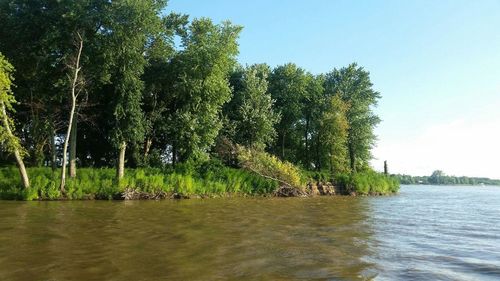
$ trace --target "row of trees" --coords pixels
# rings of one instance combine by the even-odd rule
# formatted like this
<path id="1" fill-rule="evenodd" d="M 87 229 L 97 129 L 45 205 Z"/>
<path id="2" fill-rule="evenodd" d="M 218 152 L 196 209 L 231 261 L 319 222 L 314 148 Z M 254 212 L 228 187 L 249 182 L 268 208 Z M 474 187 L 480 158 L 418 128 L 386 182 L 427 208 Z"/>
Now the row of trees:
<path id="1" fill-rule="evenodd" d="M 399 180 L 403 184 L 419 184 L 442 185 L 478 185 L 482 184 L 487 185 L 500 185 L 500 180 L 481 177 L 452 176 L 446 174 L 440 170 L 436 170 L 429 176 L 421 176 L 399 175 L 395 175 Z"/>
<path id="2" fill-rule="evenodd" d="M 223 114 L 228 120 L 222 135 L 236 143 L 261 147 L 265 148 L 282 159 L 298 164 L 307 169 L 327 169 L 337 172 L 348 172 L 367 168 L 371 157 L 370 150 L 376 139 L 372 129 L 381 121 L 373 112 L 372 108 L 380 97 L 379 93 L 373 90 L 369 77 L 369 73 L 355 64 L 340 69 L 336 69 L 326 74 L 314 75 L 291 63 L 271 69 L 268 65 L 256 65 L 234 71 L 230 79 L 233 90 L 233 98 L 223 109 Z"/>
<path id="3" fill-rule="evenodd" d="M 124 167 L 156 166 L 203 159 L 215 155 L 232 165 L 235 157 L 227 157 L 227 148 L 238 144 L 266 151 L 309 170 L 329 170 L 333 172 L 353 172 L 367 168 L 371 157 L 370 150 L 376 139 L 372 129 L 381 121 L 372 111 L 381 95 L 372 88 L 368 72 L 355 64 L 316 76 L 291 63 L 273 68 L 263 63 L 244 67 L 237 64 L 238 45 L 237 40 L 242 27 L 226 22 L 216 24 L 205 18 L 190 20 L 188 16 L 178 14 L 162 15 L 166 0 L 123 0 L 41 1 L 13 0 L 0 2 L 0 50 L 15 67 L 16 86 L 13 91 L 18 102 L 10 113 L 16 121 L 18 140 L 14 146 L 25 152 L 29 166 L 62 167 L 61 191 L 64 190 L 67 162 L 70 177 L 76 177 L 76 165 L 96 167 L 117 165 L 117 180 L 123 176 Z M 9 164 L 12 150 L 5 139 L 0 139 L 3 150 L 0 161 Z M 2 97 L 9 110 L 13 100 L 4 98 L 10 91 L 2 89 Z M 3 70 L 10 77 L 14 69 Z"/>

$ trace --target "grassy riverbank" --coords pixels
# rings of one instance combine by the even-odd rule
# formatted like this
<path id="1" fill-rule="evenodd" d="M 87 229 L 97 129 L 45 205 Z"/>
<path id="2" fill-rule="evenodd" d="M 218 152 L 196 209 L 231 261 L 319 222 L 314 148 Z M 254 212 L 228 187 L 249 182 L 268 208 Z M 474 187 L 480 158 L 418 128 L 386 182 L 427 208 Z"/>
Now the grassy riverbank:
<path id="1" fill-rule="evenodd" d="M 158 169 L 127 169 L 125 176 L 119 183 L 115 181 L 116 173 L 114 169 L 106 168 L 102 169 L 84 168 L 78 170 L 78 176 L 74 179 L 69 179 L 67 183 L 65 198 L 70 199 L 117 199 L 125 189 L 132 189 L 148 193 L 164 192 L 168 194 L 199 195 L 213 196 L 231 193 L 246 194 L 263 194 L 270 193 L 278 187 L 277 183 L 242 170 L 225 167 L 204 170 L 203 167 L 194 171 L 170 171 Z M 28 172 L 32 180 L 30 190 L 22 190 L 17 170 L 13 167 L 0 169 L 0 199 L 32 200 L 41 199 L 55 200 L 63 197 L 59 189 L 60 173 L 58 169 L 55 173 L 49 168 L 29 168 Z"/>
<path id="2" fill-rule="evenodd" d="M 76 178 L 68 180 L 64 196 L 59 190 L 60 170 L 53 171 L 49 168 L 27 168 L 31 179 L 31 187 L 26 190 L 22 189 L 17 169 L 13 167 L 0 168 L 0 199 L 15 200 L 57 200 L 62 198 L 71 200 L 88 199 L 121 199 L 126 191 L 131 190 L 155 196 L 160 193 L 165 199 L 176 196 L 194 196 L 211 197 L 231 195 L 272 195 L 275 190 L 279 188 L 280 183 L 245 170 L 210 163 L 196 167 L 181 166 L 176 169 L 127 169 L 125 176 L 120 182 L 116 182 L 115 170 L 110 168 L 80 168 Z M 302 190 L 308 193 L 306 186 L 307 182 L 333 182 L 342 194 L 354 193 L 359 195 L 378 194 L 388 194 L 396 192 L 399 188 L 398 180 L 373 172 L 360 173 L 353 175 L 338 175 L 333 179 L 326 173 L 310 173 L 302 172 L 301 179 Z"/>
<path id="3" fill-rule="evenodd" d="M 360 195 L 367 195 L 374 194 L 381 195 L 395 193 L 399 192 L 400 183 L 396 178 L 372 171 L 358 173 L 351 175 L 342 175 L 337 177 L 336 180 L 338 183 L 346 187 L 350 191 Z"/>

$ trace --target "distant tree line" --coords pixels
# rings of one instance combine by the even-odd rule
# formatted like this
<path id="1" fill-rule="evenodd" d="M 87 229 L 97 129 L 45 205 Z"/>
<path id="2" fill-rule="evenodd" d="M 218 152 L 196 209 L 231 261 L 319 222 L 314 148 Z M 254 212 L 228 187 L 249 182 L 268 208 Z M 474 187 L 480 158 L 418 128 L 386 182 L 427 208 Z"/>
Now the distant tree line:
<path id="1" fill-rule="evenodd" d="M 447 175 L 442 171 L 436 170 L 429 176 L 420 176 L 400 175 L 402 174 L 395 175 L 399 180 L 401 184 L 418 184 L 441 185 L 478 185 L 482 184 L 487 185 L 500 185 L 500 180 L 480 177 L 451 176 Z"/>
<path id="2" fill-rule="evenodd" d="M 206 18 L 190 20 L 187 15 L 175 14 L 163 15 L 166 0 L 97 0 L 67 1 L 43 0 L 11 0 L 0 2 L 0 51 L 5 57 L 1 70 L 9 80 L 8 90 L 2 89 L 3 115 L 12 129 L 12 136 L 0 138 L 0 163 L 9 164 L 22 156 L 29 167 L 49 166 L 55 169 L 62 167 L 61 190 L 64 190 L 65 166 L 69 165 L 69 177 L 76 177 L 78 167 L 116 167 L 118 181 L 123 175 L 125 167 L 158 167 L 217 157 L 232 165 L 231 149 L 237 144 L 268 152 L 307 170 L 327 170 L 333 173 L 351 173 L 368 170 L 372 147 L 375 141 L 374 128 L 381 120 L 372 112 L 381 96 L 373 87 L 368 71 L 354 63 L 317 76 L 291 63 L 275 67 L 264 64 L 242 66 L 237 63 L 238 38 L 242 28 L 229 22 L 217 24 Z"/>

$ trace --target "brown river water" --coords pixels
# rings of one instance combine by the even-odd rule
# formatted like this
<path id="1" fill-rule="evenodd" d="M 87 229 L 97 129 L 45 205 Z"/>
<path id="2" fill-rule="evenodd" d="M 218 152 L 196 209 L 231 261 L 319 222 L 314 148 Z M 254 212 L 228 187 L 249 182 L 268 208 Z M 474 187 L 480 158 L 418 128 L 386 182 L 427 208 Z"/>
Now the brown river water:
<path id="1" fill-rule="evenodd" d="M 125 201 L 19 202 L 0 201 L 0 280 L 446 280 L 500 280 L 500 187 L 403 186 L 398 195 L 383 197 L 260 198 L 206 199 L 151 201 Z"/>

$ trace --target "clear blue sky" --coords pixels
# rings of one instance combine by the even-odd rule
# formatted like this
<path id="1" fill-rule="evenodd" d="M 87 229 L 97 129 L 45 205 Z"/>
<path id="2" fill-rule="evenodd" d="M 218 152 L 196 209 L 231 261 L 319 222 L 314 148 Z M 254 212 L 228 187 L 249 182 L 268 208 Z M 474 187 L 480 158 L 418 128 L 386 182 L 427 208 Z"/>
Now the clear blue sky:
<path id="1" fill-rule="evenodd" d="M 246 64 L 266 62 L 272 66 L 293 62 L 316 75 L 355 62 L 369 70 L 375 87 L 383 96 L 376 111 L 383 120 L 376 131 L 380 139 L 374 151 L 376 158 L 372 164 L 377 169 L 381 169 L 383 160 L 388 160 L 391 172 L 414 174 L 429 174 L 435 169 L 440 169 L 449 174 L 500 178 L 500 0 L 391 0 L 385 1 L 311 0 L 305 1 L 251 0 L 171 0 L 167 12 L 172 11 L 188 14 L 193 17 L 208 17 L 217 22 L 229 20 L 244 27 L 239 41 L 240 49 L 239 62 Z"/>

